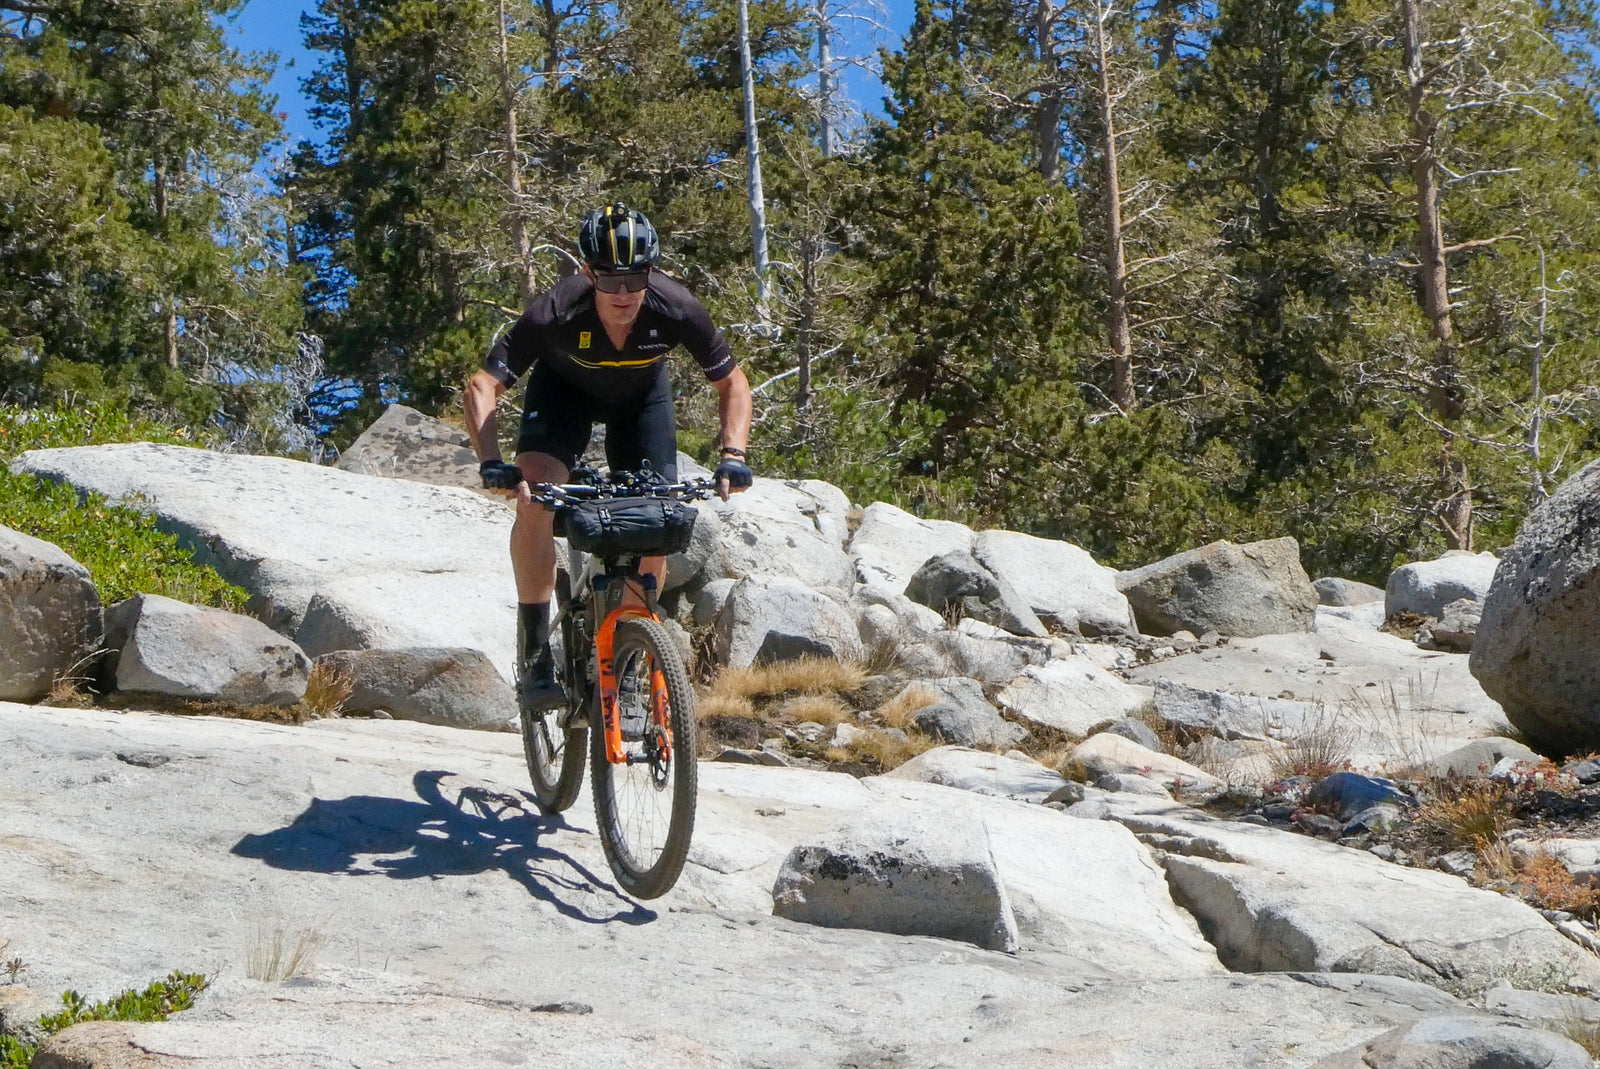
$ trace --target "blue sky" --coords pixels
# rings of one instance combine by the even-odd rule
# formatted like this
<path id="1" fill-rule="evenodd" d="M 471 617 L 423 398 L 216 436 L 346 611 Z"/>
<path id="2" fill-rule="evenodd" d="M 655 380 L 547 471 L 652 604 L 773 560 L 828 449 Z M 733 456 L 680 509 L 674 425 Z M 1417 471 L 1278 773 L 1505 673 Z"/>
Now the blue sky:
<path id="1" fill-rule="evenodd" d="M 231 24 L 228 35 L 235 45 L 246 50 L 276 52 L 279 57 L 278 68 L 268 87 L 279 96 L 278 110 L 286 114 L 286 131 L 291 143 L 305 138 L 316 139 L 317 133 L 306 113 L 306 102 L 300 91 L 300 81 L 313 71 L 320 57 L 303 49 L 299 24 L 300 12 L 314 7 L 315 0 L 251 0 Z M 844 80 L 846 91 L 857 106 L 870 114 L 881 113 L 882 86 L 870 74 L 857 70 L 847 70 Z M 885 0 L 888 31 L 895 43 L 909 27 L 913 12 L 913 0 Z M 862 29 L 835 50 L 840 55 L 865 55 L 875 46 L 870 33 Z M 891 39 L 879 34 L 878 43 L 891 43 Z"/>

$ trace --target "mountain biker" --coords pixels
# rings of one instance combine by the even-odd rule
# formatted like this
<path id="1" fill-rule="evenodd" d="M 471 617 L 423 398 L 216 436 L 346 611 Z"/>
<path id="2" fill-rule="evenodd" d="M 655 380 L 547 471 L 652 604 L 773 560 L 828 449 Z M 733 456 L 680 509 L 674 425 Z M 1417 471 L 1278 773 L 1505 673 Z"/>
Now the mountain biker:
<path id="1" fill-rule="evenodd" d="M 677 455 L 672 393 L 666 357 L 677 344 L 686 347 L 718 392 L 720 460 L 714 474 L 721 497 L 750 488 L 753 476 L 744 456 L 753 412 L 750 384 L 702 304 L 683 286 L 658 271 L 659 236 L 644 214 L 616 204 L 587 212 L 577 239 L 584 269 L 530 300 L 521 318 L 497 340 L 465 390 L 464 405 L 469 436 L 478 457 L 483 485 L 518 499 L 510 547 L 519 605 L 518 693 L 525 708 L 544 711 L 564 704 L 549 644 L 549 603 L 554 590 L 556 561 L 551 512 L 531 500 L 528 483 L 567 481 L 597 422 L 605 423 L 607 462 L 613 471 L 653 470 L 668 481 L 677 481 Z M 496 425 L 496 399 L 530 369 L 514 465 L 502 461 Z M 641 560 L 641 573 L 654 575 L 659 586 L 665 576 L 665 557 Z"/>

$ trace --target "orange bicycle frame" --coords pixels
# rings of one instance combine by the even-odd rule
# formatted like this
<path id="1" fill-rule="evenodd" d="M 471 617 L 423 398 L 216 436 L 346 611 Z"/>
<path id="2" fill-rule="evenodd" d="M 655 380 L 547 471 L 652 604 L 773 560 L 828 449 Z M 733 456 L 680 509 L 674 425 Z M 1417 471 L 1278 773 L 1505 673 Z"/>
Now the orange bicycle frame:
<path id="1" fill-rule="evenodd" d="M 615 629 L 622 620 L 631 617 L 655 618 L 653 613 L 640 605 L 619 605 L 607 614 L 598 629 L 594 640 L 597 654 L 599 699 L 606 758 L 612 764 L 626 763 L 627 759 L 623 746 L 619 709 L 618 688 L 614 667 Z M 652 721 L 662 730 L 664 741 L 662 759 L 670 759 L 672 742 L 667 691 L 664 675 L 657 669 L 653 669 L 651 683 Z"/>

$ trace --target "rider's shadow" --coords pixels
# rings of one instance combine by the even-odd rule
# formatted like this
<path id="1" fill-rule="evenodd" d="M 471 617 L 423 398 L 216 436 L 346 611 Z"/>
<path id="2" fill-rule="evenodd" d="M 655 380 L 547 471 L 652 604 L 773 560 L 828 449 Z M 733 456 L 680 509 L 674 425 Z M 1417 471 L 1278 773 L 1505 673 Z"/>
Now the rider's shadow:
<path id="1" fill-rule="evenodd" d="M 539 817 L 532 799 L 469 785 L 449 797 L 441 783 L 453 773 L 421 770 L 412 777 L 418 801 L 374 796 L 353 796 L 335 800 L 315 799 L 290 825 L 265 834 L 244 836 L 231 851 L 236 856 L 259 859 L 279 869 L 357 875 L 384 875 L 397 879 L 434 878 L 502 870 L 534 896 L 574 919 L 592 922 L 647 923 L 658 915 L 631 900 L 571 856 L 540 843 L 548 832 L 576 830 L 559 818 Z M 580 906 L 610 900 L 615 911 L 598 913 Z"/>

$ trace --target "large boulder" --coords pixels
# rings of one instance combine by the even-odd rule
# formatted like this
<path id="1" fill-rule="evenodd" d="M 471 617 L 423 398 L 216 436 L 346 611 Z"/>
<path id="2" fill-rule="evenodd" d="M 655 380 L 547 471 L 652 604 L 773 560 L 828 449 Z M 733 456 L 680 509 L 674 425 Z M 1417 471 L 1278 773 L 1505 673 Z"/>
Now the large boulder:
<path id="1" fill-rule="evenodd" d="M 48 693 L 58 678 L 90 676 L 89 662 L 100 647 L 103 623 L 100 597 L 87 569 L 54 545 L 0 525 L 0 700 L 31 701 Z"/>
<path id="2" fill-rule="evenodd" d="M 1014 953 L 1018 948 L 1017 926 L 981 818 L 949 821 L 922 805 L 886 803 L 865 809 L 836 828 L 795 847 L 785 861 L 773 889 L 774 914 L 788 919 L 833 928 L 861 928 L 892 933 L 934 936 L 971 943 L 987 949 Z"/>
<path id="3" fill-rule="evenodd" d="M 296 635 L 314 596 L 331 606 L 350 642 L 396 648 L 469 646 L 486 651 L 507 680 L 511 677 L 516 634 L 515 591 L 507 548 L 513 517 L 510 507 L 467 490 L 357 474 L 282 458 L 227 454 L 181 446 L 137 443 L 24 452 L 11 469 L 62 482 L 147 511 L 201 561 L 253 595 L 251 612 L 285 635 Z"/>
<path id="4" fill-rule="evenodd" d="M 1498 561 L 1494 554 L 1448 551 L 1436 560 L 1412 562 L 1395 569 L 1390 575 L 1385 588 L 1385 614 L 1390 616 L 1403 612 L 1439 618 L 1449 604 L 1463 598 L 1482 602 L 1489 591 Z"/>
<path id="5" fill-rule="evenodd" d="M 762 576 L 791 578 L 814 589 L 848 593 L 854 579 L 852 564 L 842 545 L 848 502 L 837 488 L 814 480 L 795 482 L 758 478 L 750 489 L 732 496 L 728 502 L 713 500 L 699 505 L 702 519 L 712 514 L 718 542 L 696 574 L 689 574 L 680 562 L 676 577 L 669 574 L 669 587 L 681 581 Z"/>
<path id="6" fill-rule="evenodd" d="M 453 649 L 392 649 L 339 651 L 317 658 L 319 669 L 348 676 L 353 690 L 343 706 L 344 712 L 386 712 L 394 718 L 457 728 L 506 731 L 517 730 L 518 708 L 515 694 L 481 650 L 459 648 Z"/>
<path id="7" fill-rule="evenodd" d="M 362 474 L 409 480 L 429 484 L 478 490 L 481 486 L 477 458 L 464 431 L 404 405 L 392 404 L 340 456 L 334 467 Z"/>
<path id="8" fill-rule="evenodd" d="M 970 528 L 956 522 L 921 519 L 893 505 L 879 502 L 866 507 L 859 526 L 849 542 L 849 553 L 854 563 L 856 581 L 867 585 L 883 587 L 894 593 L 903 593 L 912 576 L 930 558 L 951 551 L 971 552 L 975 537 Z"/>
<path id="9" fill-rule="evenodd" d="M 954 612 L 999 628 L 1009 633 L 1034 637 L 1045 637 L 1047 633 L 1042 623 L 1016 589 L 983 566 L 970 552 L 955 550 L 930 558 L 913 574 L 905 589 L 905 595 L 913 601 L 946 615 Z"/>
<path id="10" fill-rule="evenodd" d="M 1115 570 L 1098 565 L 1087 552 L 1072 544 L 1004 530 L 989 530 L 976 533 L 972 553 L 984 567 L 1018 591 L 1037 616 L 1075 632 L 1092 636 L 1133 632 L 1136 628 L 1131 605 L 1117 587 Z"/>
<path id="11" fill-rule="evenodd" d="M 781 577 L 752 577 L 741 580 L 730 593 L 716 623 L 715 646 L 718 662 L 735 667 L 747 667 L 756 662 L 793 660 L 803 656 L 859 659 L 862 653 L 857 629 L 847 610 L 837 602 L 794 579 Z"/>
<path id="12" fill-rule="evenodd" d="M 1127 684 L 1086 657 L 1068 656 L 1025 667 L 996 697 L 997 704 L 1009 715 L 1028 724 L 1043 726 L 1081 739 L 1147 705 L 1148 691 Z"/>
<path id="13" fill-rule="evenodd" d="M 1226 740 L 1295 740 L 1326 731 L 1337 717 L 1319 702 L 1299 701 L 1239 695 L 1196 688 L 1168 679 L 1157 679 L 1154 689 L 1155 712 L 1162 721 L 1189 734 L 1210 734 Z"/>
<path id="14" fill-rule="evenodd" d="M 1318 597 L 1300 562 L 1298 543 L 1290 537 L 1239 545 L 1222 540 L 1119 575 L 1118 588 L 1128 597 L 1141 631 L 1165 636 L 1184 629 L 1200 635 L 1211 631 L 1238 638 L 1313 630 Z"/>
<path id="15" fill-rule="evenodd" d="M 1583 1048 L 1568 1038 L 1534 1026 L 1491 1017 L 1461 1014 L 1429 1017 L 1390 1030 L 1361 1045 L 1316 1061 L 1311 1069 L 1593 1069 L 1594 1062 Z"/>
<path id="16" fill-rule="evenodd" d="M 1594 991 L 1600 983 L 1600 960 L 1564 936 L 1530 906 L 1440 872 L 1394 865 L 1367 853 L 1279 829 L 1220 820 L 1197 811 L 1170 804 L 1115 807 L 1110 815 L 1164 855 L 1164 866 L 1175 899 L 1191 911 L 1212 940 L 1224 964 L 1237 971 L 1298 971 L 1382 973 L 1439 985 L 1484 985 L 1514 963 L 1530 974 L 1558 975 L 1574 990 Z"/>
<path id="17" fill-rule="evenodd" d="M 158 595 L 140 594 L 114 605 L 106 614 L 107 645 L 118 653 L 115 674 L 117 690 L 244 705 L 291 705 L 305 694 L 311 663 L 298 646 L 253 618 L 216 609 L 191 605 Z"/>
<path id="18" fill-rule="evenodd" d="M 1600 748 L 1600 464 L 1599 460 L 1581 469 L 1530 515 L 1502 559 L 1486 598 L 1470 659 L 1471 672 L 1535 749 L 1555 755 Z"/>
<path id="19" fill-rule="evenodd" d="M 1119 734 L 1104 732 L 1094 735 L 1074 748 L 1073 755 L 1091 775 L 1097 777 L 1139 775 L 1155 780 L 1175 793 L 1211 793 L 1221 790 L 1224 785 L 1215 777 L 1179 758 L 1149 749 Z"/>

